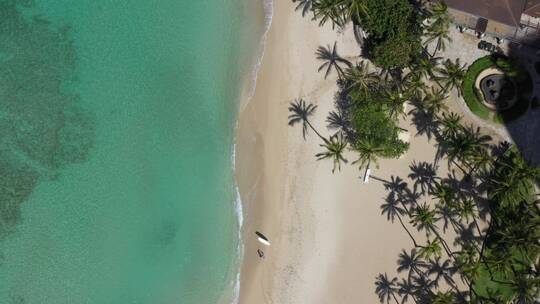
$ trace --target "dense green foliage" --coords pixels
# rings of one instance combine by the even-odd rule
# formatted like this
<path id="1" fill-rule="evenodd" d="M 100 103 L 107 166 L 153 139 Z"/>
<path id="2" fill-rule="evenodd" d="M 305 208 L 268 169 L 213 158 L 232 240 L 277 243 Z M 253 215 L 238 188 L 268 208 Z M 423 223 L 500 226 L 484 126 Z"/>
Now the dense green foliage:
<path id="1" fill-rule="evenodd" d="M 362 17 L 360 21 L 361 27 L 368 33 L 367 50 L 368 55 L 377 66 L 387 69 L 404 68 L 420 53 L 421 49 L 420 39 L 422 32 L 420 20 L 412 5 L 406 0 L 365 0 L 367 14 Z"/>
<path id="2" fill-rule="evenodd" d="M 408 0 L 292 0 L 298 2 L 297 9 L 301 10 L 304 16 L 309 9 L 313 12 L 314 19 L 319 21 L 321 26 L 327 23 L 342 28 L 351 21 L 362 28 L 368 35 L 366 42 L 366 53 L 377 66 L 386 69 L 400 69 L 406 67 L 421 50 L 421 39 L 422 31 L 420 14 L 415 10 L 413 5 Z"/>
<path id="3" fill-rule="evenodd" d="M 407 150 L 408 144 L 401 141 L 398 137 L 400 130 L 396 125 L 394 120 L 390 116 L 384 105 L 382 97 L 376 90 L 365 94 L 360 94 L 356 96 L 352 108 L 350 117 L 354 134 L 351 144 L 353 148 L 357 148 L 359 144 L 364 140 L 368 140 L 381 149 L 378 155 L 385 158 L 397 158 Z"/>

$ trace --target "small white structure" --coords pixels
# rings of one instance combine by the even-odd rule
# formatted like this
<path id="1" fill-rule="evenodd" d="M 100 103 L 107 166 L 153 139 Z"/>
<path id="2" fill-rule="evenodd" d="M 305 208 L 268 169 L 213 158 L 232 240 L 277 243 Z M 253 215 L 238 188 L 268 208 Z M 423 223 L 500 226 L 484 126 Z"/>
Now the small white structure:
<path id="1" fill-rule="evenodd" d="M 367 168 L 365 172 L 365 174 L 363 180 L 364 183 L 368 183 L 369 181 L 371 170 L 370 168 Z"/>
<path id="2" fill-rule="evenodd" d="M 258 237 L 258 241 L 263 244 L 267 246 L 270 246 L 271 245 L 269 241 L 264 239 L 260 237 Z"/>

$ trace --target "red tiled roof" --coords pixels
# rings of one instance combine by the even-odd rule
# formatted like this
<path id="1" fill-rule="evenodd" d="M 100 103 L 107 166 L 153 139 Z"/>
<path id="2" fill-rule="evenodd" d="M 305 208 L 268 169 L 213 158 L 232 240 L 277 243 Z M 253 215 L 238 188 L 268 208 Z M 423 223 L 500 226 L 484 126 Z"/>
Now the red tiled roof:
<path id="1" fill-rule="evenodd" d="M 512 26 L 519 26 L 521 15 L 525 7 L 525 2 L 528 0 L 444 0 L 448 7 L 481 17 Z M 539 0 L 535 0 L 534 2 L 540 2 Z"/>
<path id="2" fill-rule="evenodd" d="M 528 0 L 525 7 L 524 14 L 535 17 L 540 17 L 540 0 Z"/>

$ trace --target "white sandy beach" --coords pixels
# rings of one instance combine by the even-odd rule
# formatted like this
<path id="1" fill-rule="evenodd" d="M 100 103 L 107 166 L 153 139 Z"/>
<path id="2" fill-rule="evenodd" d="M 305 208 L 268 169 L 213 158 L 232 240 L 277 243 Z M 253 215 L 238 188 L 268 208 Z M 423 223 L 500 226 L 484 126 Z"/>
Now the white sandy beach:
<path id="1" fill-rule="evenodd" d="M 336 77 L 335 73 L 326 79 L 316 70 L 321 63 L 316 60 L 315 51 L 318 46 L 337 43 L 339 54 L 355 62 L 360 51 L 350 28 L 343 34 L 336 33 L 329 25 L 321 28 L 310 17 L 302 18 L 301 13 L 294 11 L 294 4 L 288 0 L 277 0 L 275 4 L 273 21 L 268 37 L 265 54 L 259 74 L 255 96 L 240 115 L 237 151 L 237 176 L 245 212 L 244 231 L 245 251 L 241 274 L 240 304 L 267 303 L 379 303 L 374 284 L 376 275 L 387 272 L 390 276 L 395 276 L 399 251 L 412 248 L 412 242 L 398 222 L 392 223 L 381 215 L 380 206 L 387 194 L 382 183 L 374 179 L 368 184 L 362 184 L 361 173 L 356 166 L 347 165 L 339 172 L 331 173 L 332 161 L 316 161 L 314 155 L 320 151 L 320 140 L 311 132 L 303 141 L 300 126 L 287 127 L 288 104 L 296 98 L 301 97 L 317 105 L 318 109 L 311 121 L 323 135 L 329 135 L 325 121 L 327 114 L 332 108 Z M 412 160 L 432 162 L 436 148 L 423 137 L 415 137 L 416 129 L 407 121 L 401 125 L 410 131 L 411 148 L 400 160 L 381 160 L 378 169 L 373 166 L 372 175 L 387 180 L 394 174 L 406 180 Z M 256 241 L 255 230 L 266 234 L 272 243 L 271 247 L 265 247 Z M 266 258 L 260 259 L 256 252 L 259 248 L 264 250 Z M 356 160 L 354 153 L 347 153 L 349 162 Z"/>

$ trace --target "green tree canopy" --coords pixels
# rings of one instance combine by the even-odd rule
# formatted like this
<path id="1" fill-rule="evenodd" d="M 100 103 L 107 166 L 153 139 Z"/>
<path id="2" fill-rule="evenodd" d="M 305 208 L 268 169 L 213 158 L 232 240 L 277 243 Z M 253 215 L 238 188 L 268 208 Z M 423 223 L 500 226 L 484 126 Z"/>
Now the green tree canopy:
<path id="1" fill-rule="evenodd" d="M 362 94 L 363 98 L 355 102 L 352 111 L 351 119 L 352 127 L 355 133 L 354 139 L 352 143 L 353 150 L 364 142 L 369 141 L 371 145 L 379 148 L 378 156 L 386 158 L 397 158 L 408 149 L 408 144 L 400 140 L 398 136 L 400 131 L 391 117 L 386 108 L 382 97 L 370 91 L 368 94 Z"/>
<path id="2" fill-rule="evenodd" d="M 418 16 L 413 7 L 407 0 L 365 0 L 365 4 L 367 13 L 361 20 L 361 26 L 368 34 L 368 52 L 374 63 L 380 67 L 389 69 L 405 67 L 421 50 L 421 21 Z"/>

